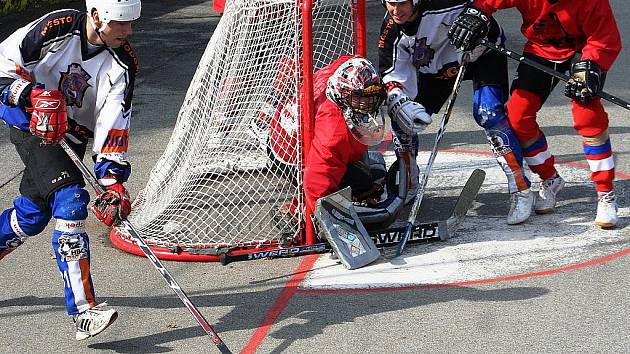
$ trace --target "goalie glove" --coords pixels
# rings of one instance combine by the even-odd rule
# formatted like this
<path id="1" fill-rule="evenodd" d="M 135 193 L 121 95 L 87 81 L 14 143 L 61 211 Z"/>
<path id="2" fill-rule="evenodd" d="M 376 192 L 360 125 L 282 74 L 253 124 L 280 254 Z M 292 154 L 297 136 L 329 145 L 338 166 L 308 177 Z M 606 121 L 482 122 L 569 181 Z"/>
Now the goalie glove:
<path id="1" fill-rule="evenodd" d="M 32 107 L 25 110 L 31 114 L 29 129 L 32 134 L 41 138 L 46 145 L 57 144 L 63 139 L 68 128 L 66 105 L 65 100 L 61 91 L 38 88 L 32 88 L 30 96 Z"/>
<path id="2" fill-rule="evenodd" d="M 127 218 L 131 211 L 131 203 L 129 193 L 121 182 L 114 182 L 114 183 L 105 187 L 106 191 L 104 193 L 98 194 L 91 208 L 96 217 L 107 226 L 116 225 Z"/>
<path id="3" fill-rule="evenodd" d="M 589 60 L 584 60 L 573 63 L 570 72 L 570 78 L 566 84 L 565 89 L 565 95 L 568 97 L 579 101 L 585 103 L 597 95 L 601 88 L 602 84 L 602 75 L 600 67 L 596 62 Z"/>
<path id="4" fill-rule="evenodd" d="M 478 40 L 486 36 L 489 30 L 490 22 L 489 16 L 482 10 L 472 7 L 468 7 L 455 19 L 448 32 L 448 37 L 452 45 L 463 51 L 469 51 L 475 48 Z"/>
<path id="5" fill-rule="evenodd" d="M 423 131 L 432 121 L 431 117 L 426 111 L 424 107 L 420 104 L 411 100 L 408 96 L 404 94 L 400 88 L 395 88 L 388 92 L 387 101 L 389 115 L 403 132 L 410 135 L 414 135 Z"/>

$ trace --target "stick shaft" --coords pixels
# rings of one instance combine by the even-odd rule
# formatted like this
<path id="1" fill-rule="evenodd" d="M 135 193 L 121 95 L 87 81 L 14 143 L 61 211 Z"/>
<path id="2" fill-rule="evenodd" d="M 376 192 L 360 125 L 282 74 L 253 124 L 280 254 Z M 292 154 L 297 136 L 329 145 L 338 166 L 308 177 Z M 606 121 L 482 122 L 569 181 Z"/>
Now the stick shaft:
<path id="1" fill-rule="evenodd" d="M 515 60 L 535 68 L 545 73 L 565 82 L 569 81 L 570 77 L 569 76 L 523 56 L 508 49 L 499 46 L 485 39 L 480 39 L 479 44 L 503 54 Z M 601 98 L 606 100 L 623 108 L 630 110 L 630 103 L 623 100 L 604 91 L 600 91 L 596 94 Z"/>
<path id="2" fill-rule="evenodd" d="M 130 234 L 143 252 L 162 276 L 170 288 L 174 291 L 209 337 L 222 353 L 226 354 L 231 352 L 223 342 L 218 335 L 181 288 L 172 276 L 156 256 L 133 226 L 128 220 L 122 220 L 120 227 Z M 97 193 L 103 193 L 105 190 L 98 182 L 82 161 L 67 143 L 64 139 L 59 144 L 80 171 L 84 177 Z"/>
<path id="3" fill-rule="evenodd" d="M 418 192 L 410 213 L 406 230 L 402 236 L 396 252 L 396 256 L 400 256 L 403 252 L 412 230 L 424 195 L 426 186 L 429 178 L 433 163 L 436 157 L 438 146 L 445 132 L 446 126 L 449 120 L 462 81 L 464 76 L 469 59 L 469 53 L 464 53 L 461 66 L 455 80 L 452 91 L 442 118 L 440 126 L 436 135 L 431 153 L 422 177 L 419 183 Z"/>

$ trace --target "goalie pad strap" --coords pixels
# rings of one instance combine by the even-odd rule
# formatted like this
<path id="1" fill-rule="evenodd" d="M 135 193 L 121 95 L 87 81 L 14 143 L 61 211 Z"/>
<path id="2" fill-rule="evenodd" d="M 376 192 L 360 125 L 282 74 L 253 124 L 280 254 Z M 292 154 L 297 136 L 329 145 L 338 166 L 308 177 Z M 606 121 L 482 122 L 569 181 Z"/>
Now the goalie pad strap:
<path id="1" fill-rule="evenodd" d="M 355 211 L 362 223 L 374 227 L 383 228 L 392 223 L 404 205 L 408 190 L 407 173 L 407 168 L 405 164 L 401 163 L 397 160 L 392 166 L 388 172 L 387 181 L 387 191 L 388 195 L 385 201 L 378 204 L 376 208 L 354 205 Z"/>

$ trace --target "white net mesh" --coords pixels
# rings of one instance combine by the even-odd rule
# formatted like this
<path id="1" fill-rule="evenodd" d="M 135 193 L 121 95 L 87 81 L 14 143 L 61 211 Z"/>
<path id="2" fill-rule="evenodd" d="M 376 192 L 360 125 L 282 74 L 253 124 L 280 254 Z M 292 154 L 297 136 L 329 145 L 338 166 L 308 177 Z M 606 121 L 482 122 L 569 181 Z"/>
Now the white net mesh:
<path id="1" fill-rule="evenodd" d="M 302 210 L 301 189 L 302 151 L 301 106 L 296 100 L 302 82 L 300 64 L 302 50 L 300 6 L 293 1 L 277 0 L 229 0 L 227 8 L 205 51 L 189 88 L 168 146 L 152 171 L 148 183 L 136 199 L 131 220 L 148 243 L 192 247 L 267 243 L 298 237 Z M 352 1 L 326 0 L 313 3 L 313 71 L 326 66 L 342 54 L 354 53 Z M 297 205 L 297 217 L 283 217 L 282 205 Z"/>

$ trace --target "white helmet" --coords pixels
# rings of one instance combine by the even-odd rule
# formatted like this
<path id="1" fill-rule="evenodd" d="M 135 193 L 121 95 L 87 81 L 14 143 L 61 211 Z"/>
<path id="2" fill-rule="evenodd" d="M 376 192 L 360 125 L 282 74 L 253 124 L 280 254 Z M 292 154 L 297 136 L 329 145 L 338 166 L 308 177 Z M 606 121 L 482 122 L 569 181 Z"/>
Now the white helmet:
<path id="1" fill-rule="evenodd" d="M 140 17 L 141 9 L 141 0 L 86 0 L 86 6 L 88 14 L 90 16 L 93 8 L 97 9 L 100 20 L 104 23 L 102 24 L 105 25 L 111 21 L 134 21 Z"/>
<path id="2" fill-rule="evenodd" d="M 356 139 L 365 145 L 372 146 L 381 142 L 384 135 L 384 117 L 381 113 L 380 109 L 385 97 L 383 83 L 381 78 L 371 62 L 361 57 L 353 57 L 341 64 L 327 81 L 326 96 L 338 105 L 342 111 L 346 122 L 350 130 Z"/>

